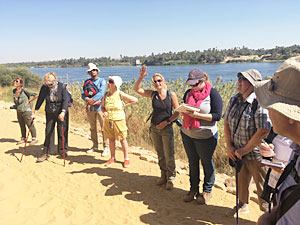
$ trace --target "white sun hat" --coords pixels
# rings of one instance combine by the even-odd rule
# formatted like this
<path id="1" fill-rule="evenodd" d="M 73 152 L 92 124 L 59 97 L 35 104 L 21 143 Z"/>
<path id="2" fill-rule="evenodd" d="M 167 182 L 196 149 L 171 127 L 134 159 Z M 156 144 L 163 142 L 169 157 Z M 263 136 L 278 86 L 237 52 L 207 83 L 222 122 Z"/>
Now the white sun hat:
<path id="1" fill-rule="evenodd" d="M 88 66 L 88 70 L 85 72 L 88 74 L 90 74 L 88 73 L 94 69 L 96 69 L 99 73 L 100 69 L 98 68 L 97 67 L 94 63 L 89 63 Z"/>
<path id="2" fill-rule="evenodd" d="M 116 86 L 119 91 L 121 84 L 122 86 L 122 78 L 119 76 L 110 76 L 107 78 L 113 80 L 115 85 L 116 85 Z"/>

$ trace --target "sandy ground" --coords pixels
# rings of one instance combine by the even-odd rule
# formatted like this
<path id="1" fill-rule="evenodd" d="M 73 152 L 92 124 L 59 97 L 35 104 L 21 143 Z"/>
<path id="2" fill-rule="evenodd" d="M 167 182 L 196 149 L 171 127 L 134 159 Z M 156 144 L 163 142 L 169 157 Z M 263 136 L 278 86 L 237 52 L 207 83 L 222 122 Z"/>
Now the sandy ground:
<path id="1" fill-rule="evenodd" d="M 109 157 L 101 157 L 100 151 L 89 154 L 84 153 L 92 144 L 87 138 L 72 134 L 69 135 L 69 155 L 66 161 L 66 167 L 63 166 L 63 160 L 57 156 L 51 156 L 49 160 L 42 163 L 36 163 L 36 157 L 40 155 L 43 142 L 45 125 L 41 123 L 35 123 L 39 141 L 38 145 L 26 147 L 25 154 L 20 164 L 20 160 L 23 146 L 15 145 L 20 136 L 20 131 L 15 111 L 7 109 L 8 104 L 0 101 L 0 122 L 1 126 L 0 133 L 0 224 L 7 225 L 20 224 L 24 225 L 45 224 L 154 224 L 235 224 L 237 220 L 225 216 L 226 212 L 235 205 L 235 196 L 216 188 L 213 189 L 213 198 L 208 205 L 197 205 L 195 201 L 190 203 L 184 203 L 182 199 L 189 187 L 189 176 L 180 174 L 176 177 L 174 190 L 169 191 L 155 185 L 159 172 L 158 165 L 140 160 L 136 155 L 130 155 L 131 167 L 127 169 L 122 168 L 123 155 L 121 151 L 117 151 L 117 157 L 119 161 L 110 168 L 103 166 Z M 250 214 L 241 216 L 239 224 L 254 224 L 260 214 L 257 204 L 251 201 L 250 206 Z"/>

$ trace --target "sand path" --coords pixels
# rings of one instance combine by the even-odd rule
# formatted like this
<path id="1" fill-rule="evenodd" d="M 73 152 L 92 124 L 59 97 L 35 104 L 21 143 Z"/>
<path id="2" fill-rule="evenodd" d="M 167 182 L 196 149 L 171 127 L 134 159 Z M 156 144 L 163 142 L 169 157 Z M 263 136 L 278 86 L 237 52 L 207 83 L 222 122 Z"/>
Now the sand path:
<path id="1" fill-rule="evenodd" d="M 117 158 L 120 162 L 107 169 L 104 165 L 109 157 L 103 157 L 97 152 L 90 154 L 85 153 L 86 149 L 91 145 L 90 141 L 85 137 L 73 134 L 69 134 L 69 156 L 66 161 L 67 166 L 63 167 L 63 160 L 56 156 L 51 156 L 49 160 L 42 163 L 35 163 L 37 156 L 41 154 L 41 148 L 44 138 L 44 131 L 45 125 L 41 123 L 35 123 L 39 141 L 38 145 L 27 147 L 21 164 L 19 160 L 24 146 L 15 145 L 20 136 L 19 126 L 16 119 L 16 112 L 8 109 L 8 104 L 0 101 L 0 122 L 1 126 L 0 133 L 0 224 L 7 225 L 20 224 L 24 225 L 47 224 L 133 224 L 180 224 L 184 225 L 191 224 L 235 224 L 235 219 L 224 216 L 227 210 L 235 205 L 235 196 L 216 188 L 213 189 L 213 198 L 208 205 L 201 206 L 194 203 L 185 203 L 181 200 L 189 187 L 189 177 L 185 175 L 177 175 L 175 182 L 175 188 L 170 192 L 161 187 L 156 187 L 155 182 L 159 174 L 159 165 L 140 160 L 136 155 L 130 155 L 131 161 L 131 168 L 123 169 L 121 162 L 123 159 L 121 151 L 117 151 Z M 260 214 L 257 204 L 251 201 L 249 215 L 243 215 L 240 219 L 240 224 L 254 224 Z"/>

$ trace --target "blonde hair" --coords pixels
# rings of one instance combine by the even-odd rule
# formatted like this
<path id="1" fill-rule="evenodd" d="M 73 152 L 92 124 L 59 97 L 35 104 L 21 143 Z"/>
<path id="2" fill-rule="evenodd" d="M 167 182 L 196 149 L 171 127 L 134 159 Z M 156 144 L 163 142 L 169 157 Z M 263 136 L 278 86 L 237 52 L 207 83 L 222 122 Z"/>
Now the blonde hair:
<path id="1" fill-rule="evenodd" d="M 165 78 L 163 77 L 164 76 L 159 73 L 155 73 L 152 78 L 152 82 L 154 83 L 154 79 L 156 76 L 160 77 L 162 81 L 162 85 L 165 90 L 167 90 L 167 86 L 165 82 Z"/>
<path id="2" fill-rule="evenodd" d="M 204 76 L 204 78 L 199 79 L 199 82 L 205 81 L 204 82 L 210 83 L 209 78 L 207 73 L 203 72 Z"/>
<path id="3" fill-rule="evenodd" d="M 52 76 L 56 79 L 54 80 L 57 80 L 57 77 L 55 72 L 49 72 L 45 74 L 44 77 L 44 84 L 47 85 L 47 81 L 49 81 L 51 76 Z"/>

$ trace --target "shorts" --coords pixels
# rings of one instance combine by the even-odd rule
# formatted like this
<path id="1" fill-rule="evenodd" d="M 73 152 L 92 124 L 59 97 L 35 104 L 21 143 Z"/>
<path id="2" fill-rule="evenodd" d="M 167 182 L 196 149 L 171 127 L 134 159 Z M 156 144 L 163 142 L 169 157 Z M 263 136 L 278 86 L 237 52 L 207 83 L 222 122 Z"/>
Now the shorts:
<path id="1" fill-rule="evenodd" d="M 109 120 L 107 119 L 105 119 L 104 125 L 104 129 L 103 134 L 105 139 L 106 138 L 115 139 L 119 141 L 120 140 L 126 139 L 127 135 L 127 128 L 126 121 L 125 119 L 121 120 L 117 120 L 113 121 L 112 128 L 110 128 Z"/>

